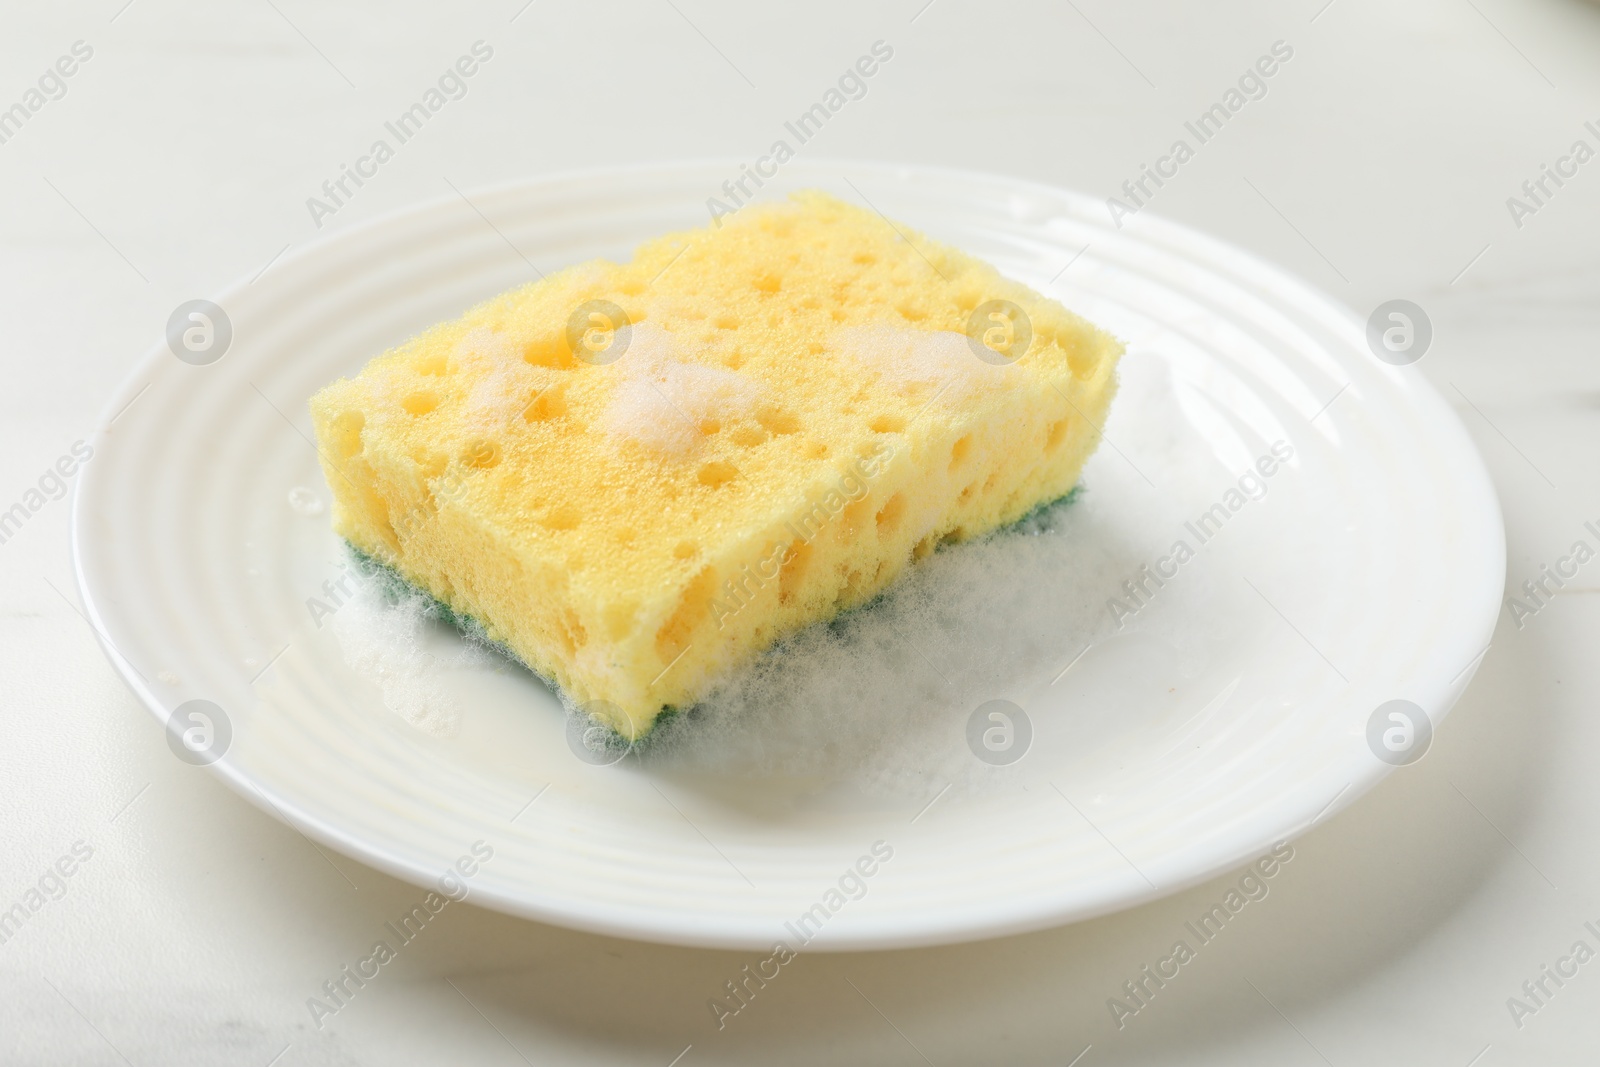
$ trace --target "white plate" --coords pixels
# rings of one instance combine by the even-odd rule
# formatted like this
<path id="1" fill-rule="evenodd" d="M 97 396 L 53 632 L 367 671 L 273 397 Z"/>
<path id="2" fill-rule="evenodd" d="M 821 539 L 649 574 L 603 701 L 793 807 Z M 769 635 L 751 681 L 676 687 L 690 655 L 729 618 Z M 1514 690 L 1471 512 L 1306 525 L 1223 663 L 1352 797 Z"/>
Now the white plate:
<path id="1" fill-rule="evenodd" d="M 878 840 L 894 853 L 826 922 L 812 947 L 837 950 L 931 944 L 1024 931 L 1120 909 L 1228 870 L 1348 803 L 1392 769 L 1368 748 L 1368 718 L 1385 700 L 1413 700 L 1436 725 L 1468 682 L 1494 624 L 1505 566 L 1496 497 L 1464 430 L 1414 366 L 1389 367 L 1367 351 L 1363 322 L 1322 294 L 1237 249 L 1142 213 L 1114 229 L 1102 203 L 1055 189 L 978 174 L 795 160 L 764 192 L 820 185 L 975 254 L 1107 326 L 1128 342 L 1125 384 L 1079 501 L 1058 516 L 1055 533 L 955 548 L 918 567 L 898 600 L 850 641 L 818 631 L 811 650 L 775 662 L 779 687 L 748 688 L 744 721 L 715 716 L 701 750 L 595 768 L 572 757 L 556 701 L 533 679 L 494 660 L 452 660 L 453 636 L 423 635 L 437 659 L 411 680 L 463 708 L 457 735 L 437 738 L 405 723 L 307 607 L 340 559 L 325 513 L 307 516 L 287 503 L 296 486 L 328 499 L 309 439 L 308 395 L 414 332 L 531 276 L 598 255 L 624 257 L 639 240 L 700 223 L 734 165 L 701 163 L 562 176 L 446 199 L 332 236 L 218 297 L 234 335 L 220 362 L 192 366 L 158 345 L 112 402 L 75 496 L 74 550 L 82 593 L 112 661 L 159 720 L 195 698 L 223 708 L 232 739 L 213 768 L 241 793 L 334 849 L 424 886 L 482 839 L 495 851 L 469 883 L 474 902 L 556 924 L 677 944 L 766 948 L 805 912 Z M 1280 439 L 1294 454 L 1206 546 L 1118 629 L 1107 601 Z M 1035 737 L 1020 763 L 991 769 L 965 749 L 967 714 L 991 696 L 1024 706 Z M 764 753 L 765 772 L 733 758 Z"/>

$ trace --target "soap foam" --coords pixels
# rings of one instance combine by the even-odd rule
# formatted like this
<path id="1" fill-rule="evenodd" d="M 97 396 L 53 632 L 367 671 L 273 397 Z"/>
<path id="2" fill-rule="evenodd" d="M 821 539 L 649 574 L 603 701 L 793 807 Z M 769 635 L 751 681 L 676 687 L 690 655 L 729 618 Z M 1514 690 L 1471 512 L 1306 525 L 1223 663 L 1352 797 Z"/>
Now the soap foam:
<path id="1" fill-rule="evenodd" d="M 657 324 L 647 321 L 632 326 L 628 349 L 618 362 L 610 365 L 621 377 L 601 420 L 601 429 L 620 438 L 634 441 L 653 451 L 679 457 L 692 453 L 704 439 L 699 425 L 708 419 L 725 420 L 750 415 L 761 398 L 761 387 L 746 377 L 725 369 L 682 361 L 675 337 Z"/>
<path id="2" fill-rule="evenodd" d="M 485 436 L 494 436 L 521 414 L 531 396 L 551 380 L 551 371 L 539 376 L 525 360 L 519 359 L 507 338 L 481 326 L 469 332 L 456 345 L 451 357 L 462 375 L 475 381 L 466 403 L 467 417 Z"/>
<path id="3" fill-rule="evenodd" d="M 405 592 L 377 577 L 362 577 L 358 567 L 350 568 L 355 592 L 328 620 L 348 665 L 380 688 L 384 705 L 411 725 L 432 736 L 447 737 L 458 733 L 463 709 L 454 694 L 449 675 L 453 671 L 491 665 L 495 659 L 478 643 L 447 632 L 437 620 L 437 608 L 432 599 L 419 592 Z"/>
<path id="4" fill-rule="evenodd" d="M 878 323 L 840 328 L 831 339 L 830 350 L 856 361 L 865 369 L 902 393 L 911 393 L 928 386 L 944 389 L 942 396 L 948 401 L 956 401 L 976 391 L 996 388 L 1004 383 L 1007 367 L 977 358 L 966 335 L 950 331 L 926 331 Z"/>

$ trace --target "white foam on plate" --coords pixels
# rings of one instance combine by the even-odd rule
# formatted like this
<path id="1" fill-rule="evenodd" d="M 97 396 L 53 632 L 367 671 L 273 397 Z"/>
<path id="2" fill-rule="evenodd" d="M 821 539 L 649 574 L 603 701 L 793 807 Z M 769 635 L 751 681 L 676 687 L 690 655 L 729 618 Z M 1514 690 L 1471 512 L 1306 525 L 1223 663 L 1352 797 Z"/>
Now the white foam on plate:
<path id="1" fill-rule="evenodd" d="M 432 601 L 421 593 L 402 593 L 381 579 L 360 576 L 358 568 L 351 568 L 355 593 L 327 619 L 349 667 L 378 686 L 385 706 L 413 727 L 435 737 L 453 737 L 459 730 L 464 707 L 455 695 L 450 674 L 465 669 L 492 669 L 496 658 L 477 642 L 463 636 L 442 640 Z"/>

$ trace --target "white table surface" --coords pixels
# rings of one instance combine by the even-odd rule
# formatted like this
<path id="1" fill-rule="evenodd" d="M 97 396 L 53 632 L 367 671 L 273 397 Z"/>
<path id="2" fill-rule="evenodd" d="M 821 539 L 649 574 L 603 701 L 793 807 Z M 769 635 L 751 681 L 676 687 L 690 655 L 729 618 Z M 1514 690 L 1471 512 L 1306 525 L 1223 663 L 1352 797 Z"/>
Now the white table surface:
<path id="1" fill-rule="evenodd" d="M 1518 228 L 1505 201 L 1600 119 L 1600 9 L 1575 0 L 1352 0 L 1201 4 L 902 2 L 770 6 L 683 0 L 612 3 L 313 4 L 303 0 L 77 0 L 7 8 L 0 38 L 0 108 L 11 105 L 78 39 L 94 54 L 0 151 L 0 298 L 8 388 L 0 392 L 0 507 L 7 507 L 94 426 L 109 395 L 181 301 L 211 294 L 317 235 L 304 201 L 477 39 L 495 50 L 469 88 L 325 226 L 325 232 L 449 191 L 590 165 L 719 155 L 751 160 L 876 39 L 891 42 L 895 58 L 806 151 L 821 155 L 981 168 L 1110 196 L 1280 39 L 1295 53 L 1254 100 L 1160 192 L 1153 208 L 1284 264 L 1362 313 L 1395 296 L 1421 303 L 1438 331 L 1422 367 L 1460 412 L 1495 478 L 1507 524 L 1511 588 L 1560 555 L 1599 514 L 1600 159 L 1588 164 Z M 417 890 L 312 844 L 169 752 L 159 729 L 112 672 L 78 610 L 67 546 L 70 504 L 52 501 L 0 548 L 0 643 L 5 741 L 0 747 L 0 908 L 8 907 L 80 839 L 94 854 L 0 951 L 0 1062 L 10 1064 L 625 1064 L 714 1063 L 1587 1065 L 1600 1055 L 1600 958 L 1587 964 L 1519 1027 L 1505 1003 L 1600 921 L 1600 563 L 1593 563 L 1520 631 L 1503 611 L 1494 646 L 1428 755 L 1305 836 L 1262 904 L 1253 906 L 1119 1032 L 1105 1002 L 1221 894 L 1220 881 L 1099 921 L 1004 940 L 917 951 L 804 956 L 720 1033 L 705 1003 L 751 955 L 637 944 L 543 926 L 468 906 L 450 909 L 333 1020 L 314 1028 L 305 1000 L 415 898 Z"/>

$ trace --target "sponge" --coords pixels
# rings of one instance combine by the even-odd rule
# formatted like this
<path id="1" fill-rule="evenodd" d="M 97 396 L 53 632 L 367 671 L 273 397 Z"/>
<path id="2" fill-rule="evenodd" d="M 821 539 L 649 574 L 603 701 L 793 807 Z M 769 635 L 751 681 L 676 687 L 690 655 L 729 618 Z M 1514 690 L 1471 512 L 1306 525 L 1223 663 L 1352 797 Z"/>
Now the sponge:
<path id="1" fill-rule="evenodd" d="M 502 295 L 410 340 L 315 394 L 310 403 L 337 533 L 487 632 L 564 692 L 564 698 L 631 739 L 645 735 L 663 708 L 692 706 L 725 673 L 787 633 L 869 600 L 939 543 L 979 536 L 1071 491 L 1100 436 L 1122 347 L 1106 333 L 978 260 L 827 195 L 810 191 L 783 202 L 749 206 L 710 229 L 667 235 L 641 246 L 630 263 L 589 262 Z"/>

